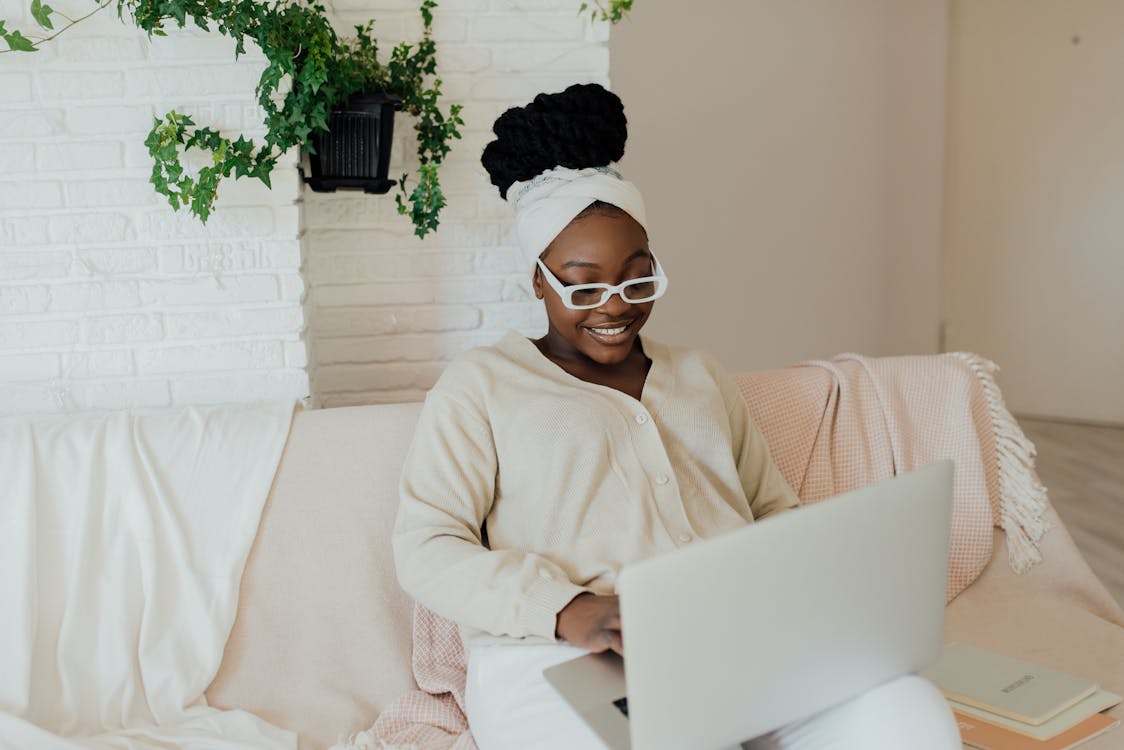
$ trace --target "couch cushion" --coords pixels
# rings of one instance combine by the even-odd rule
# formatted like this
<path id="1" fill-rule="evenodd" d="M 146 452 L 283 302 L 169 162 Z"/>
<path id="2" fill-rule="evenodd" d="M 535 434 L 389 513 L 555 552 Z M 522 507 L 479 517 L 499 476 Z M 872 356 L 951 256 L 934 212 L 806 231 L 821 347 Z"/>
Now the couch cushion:
<path id="1" fill-rule="evenodd" d="M 367 728 L 385 705 L 414 687 L 410 663 L 412 603 L 398 587 L 389 543 L 398 496 L 398 477 L 421 404 L 407 404 L 305 411 L 297 413 L 243 578 L 237 618 L 219 673 L 206 694 L 213 706 L 246 709 L 279 726 L 299 732 L 302 748 L 324 748 L 348 733 Z"/>

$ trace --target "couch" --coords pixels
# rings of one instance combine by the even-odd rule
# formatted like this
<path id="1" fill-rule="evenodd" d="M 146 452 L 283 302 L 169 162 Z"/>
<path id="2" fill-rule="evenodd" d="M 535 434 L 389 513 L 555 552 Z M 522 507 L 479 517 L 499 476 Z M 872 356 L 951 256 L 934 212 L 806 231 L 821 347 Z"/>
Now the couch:
<path id="1" fill-rule="evenodd" d="M 379 712 L 401 694 L 416 687 L 410 667 L 412 603 L 397 586 L 389 543 L 397 501 L 397 476 L 408 447 L 420 404 L 394 404 L 298 411 L 295 416 L 242 581 L 237 617 L 219 672 L 205 694 L 212 706 L 246 709 L 299 734 L 301 748 L 324 748 L 370 726 Z M 1113 692 L 1124 694 L 1124 613 L 1090 570 L 1052 509 L 1047 509 L 1052 528 L 1040 542 L 1044 561 L 1023 575 L 1015 575 L 1008 564 L 1003 531 L 995 530 L 994 555 L 981 576 L 947 606 L 945 638 L 991 648 L 1089 677 Z M 1084 746 L 1092 750 L 1124 749 L 1124 728 L 1118 728 Z M 1124 705 L 1111 710 L 1113 715 L 1124 719 Z"/>

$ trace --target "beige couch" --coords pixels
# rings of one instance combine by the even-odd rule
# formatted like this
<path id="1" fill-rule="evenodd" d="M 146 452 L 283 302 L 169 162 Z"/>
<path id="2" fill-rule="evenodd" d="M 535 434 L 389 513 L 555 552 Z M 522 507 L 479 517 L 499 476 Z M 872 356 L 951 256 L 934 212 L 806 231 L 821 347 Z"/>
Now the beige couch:
<path id="1" fill-rule="evenodd" d="M 213 706 L 243 708 L 299 733 L 302 748 L 323 748 L 352 732 L 368 728 L 381 709 L 414 685 L 411 670 L 411 604 L 396 584 L 389 541 L 397 500 L 397 479 L 420 406 L 407 404 L 306 411 L 297 413 L 243 580 L 238 616 L 220 671 L 206 694 Z M 1051 510 L 1054 527 L 1042 541 L 1043 563 L 1024 576 L 1014 576 L 1008 565 L 1002 532 L 996 532 L 996 554 L 982 576 L 947 607 L 946 638 L 982 645 L 1096 679 L 1107 689 L 1124 695 L 1124 614 L 1096 579 Z M 1092 750 L 1124 748 L 1123 726 L 1085 746 Z M 1124 706 L 1111 712 L 1124 719 Z"/>

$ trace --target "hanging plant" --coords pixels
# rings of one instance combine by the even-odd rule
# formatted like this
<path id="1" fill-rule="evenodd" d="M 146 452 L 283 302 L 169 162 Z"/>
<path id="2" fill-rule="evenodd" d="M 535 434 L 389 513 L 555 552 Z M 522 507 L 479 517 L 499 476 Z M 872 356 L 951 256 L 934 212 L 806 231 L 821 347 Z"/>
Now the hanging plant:
<path id="1" fill-rule="evenodd" d="M 440 213 L 446 202 L 439 183 L 439 168 L 463 124 L 460 105 L 440 106 L 441 80 L 436 77 L 436 46 L 430 34 L 436 0 L 422 0 L 420 7 L 424 31 L 419 42 L 396 44 L 385 63 L 379 60 L 377 42 L 372 33 L 373 21 L 355 28 L 355 37 L 340 38 L 331 26 L 323 4 L 296 0 L 108 0 L 82 18 L 70 19 L 39 0 L 31 0 L 32 17 L 49 36 L 27 36 L 0 23 L 0 34 L 11 51 L 31 52 L 81 20 L 115 2 L 119 17 L 128 17 L 151 36 L 165 36 L 168 21 L 182 28 L 190 22 L 206 31 L 217 31 L 235 40 L 235 57 L 243 55 L 248 40 L 255 42 L 268 60 L 254 92 L 265 115 L 264 144 L 240 135 L 231 139 L 212 127 L 198 125 L 191 117 L 172 111 L 155 121 L 145 143 L 154 162 L 150 181 L 175 210 L 185 207 L 204 222 L 210 217 L 220 181 L 231 176 L 255 178 L 270 187 L 270 174 L 283 154 L 296 145 L 314 153 L 316 136 L 326 131 L 331 110 L 356 94 L 386 93 L 401 100 L 404 111 L 416 118 L 418 170 L 412 187 L 404 173 L 396 197 L 398 212 L 409 217 L 419 238 L 438 227 Z M 185 166 L 183 156 L 191 148 L 210 153 L 209 163 L 194 173 Z M 52 16 L 62 17 L 70 23 L 55 32 Z"/>
<path id="2" fill-rule="evenodd" d="M 607 8 L 598 0 L 591 0 L 591 2 L 582 2 L 579 9 L 580 14 L 588 11 L 592 20 L 615 24 L 622 20 L 632 9 L 633 0 L 607 0 Z"/>

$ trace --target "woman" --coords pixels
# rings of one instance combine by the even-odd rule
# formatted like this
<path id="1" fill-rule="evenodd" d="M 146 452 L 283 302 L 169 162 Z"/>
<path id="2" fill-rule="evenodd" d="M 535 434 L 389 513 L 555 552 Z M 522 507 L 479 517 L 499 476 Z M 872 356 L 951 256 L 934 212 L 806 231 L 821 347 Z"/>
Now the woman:
<path id="1" fill-rule="evenodd" d="M 404 470 L 394 546 L 400 582 L 419 602 L 459 624 L 468 655 L 467 710 L 470 726 L 481 750 L 602 747 L 600 741 L 542 678 L 543 668 L 589 651 L 623 650 L 615 577 L 624 566 L 796 507 L 797 499 L 780 474 L 735 385 L 714 360 L 698 352 L 664 346 L 639 335 L 668 281 L 648 242 L 643 202 L 638 190 L 608 166 L 623 155 L 627 126 L 619 98 L 597 85 L 578 85 L 502 114 L 482 160 L 494 183 L 515 209 L 517 231 L 537 297 L 544 301 L 549 330 L 535 341 L 511 332 L 495 345 L 469 351 L 451 364 L 428 396 Z M 869 747 L 897 721 L 909 721 L 908 747 L 960 747 L 952 717 L 936 689 L 916 677 L 896 681 L 847 704 L 757 740 L 760 747 Z M 893 735 L 885 747 L 903 747 L 901 735 Z"/>

